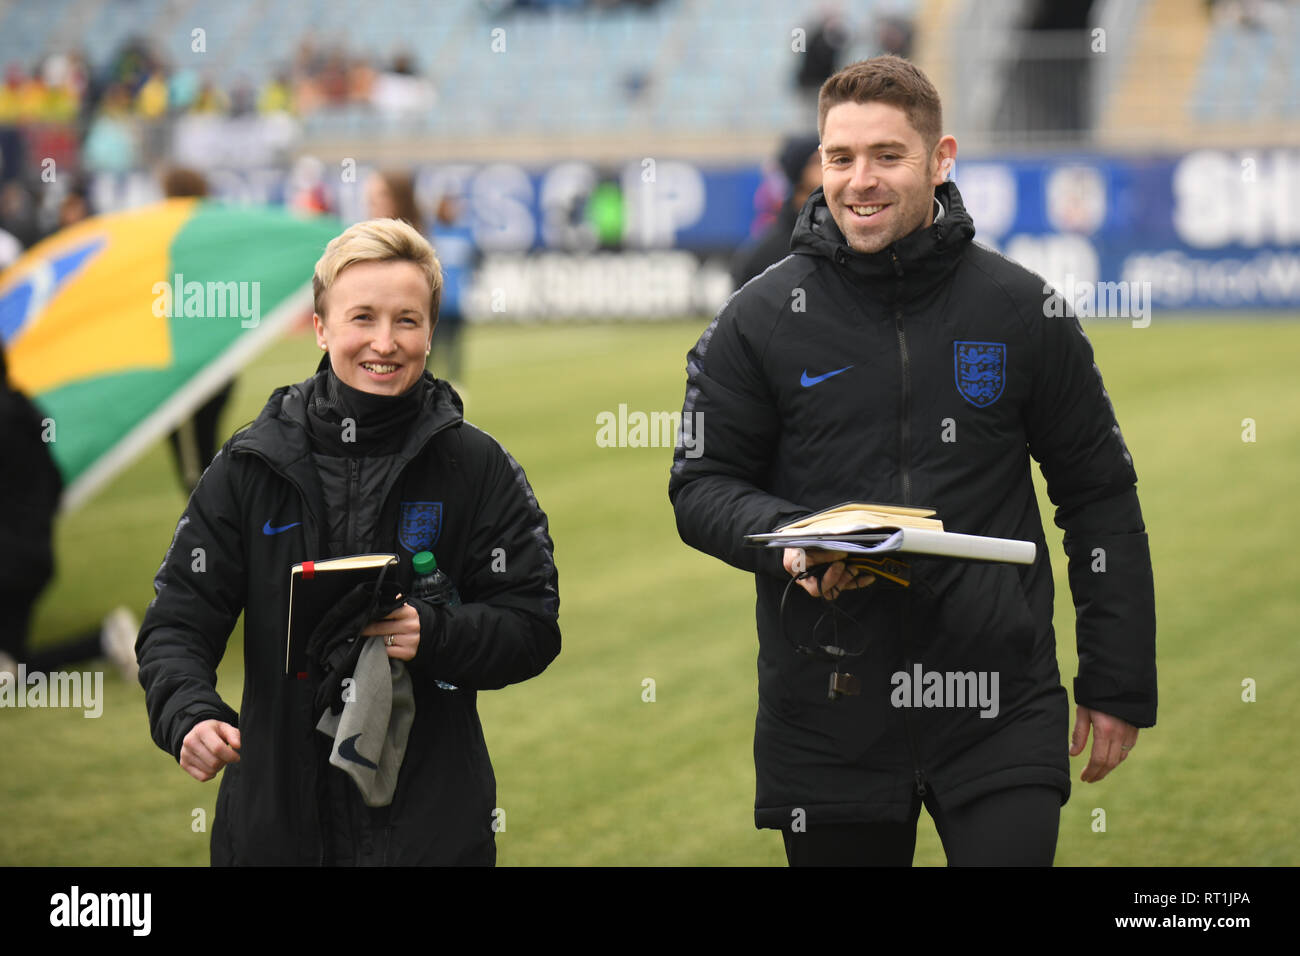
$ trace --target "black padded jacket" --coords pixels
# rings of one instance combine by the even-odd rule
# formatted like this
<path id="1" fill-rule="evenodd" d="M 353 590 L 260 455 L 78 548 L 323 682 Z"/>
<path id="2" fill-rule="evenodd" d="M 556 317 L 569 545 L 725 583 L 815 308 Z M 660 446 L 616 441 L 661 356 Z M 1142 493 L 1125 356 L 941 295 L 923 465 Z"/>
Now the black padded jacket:
<path id="1" fill-rule="evenodd" d="M 213 864 L 493 864 L 495 781 L 476 708 L 476 694 L 538 675 L 559 652 L 558 587 L 548 523 L 520 466 L 493 438 L 463 420 L 461 402 L 449 385 L 425 373 L 419 383 L 424 407 L 400 447 L 384 460 L 359 458 L 361 477 L 351 490 L 324 490 L 329 475 L 308 435 L 307 409 L 328 373 L 322 368 L 313 379 L 274 392 L 256 422 L 227 441 L 189 501 L 155 581 L 155 592 L 136 646 L 152 733 L 159 746 L 178 759 L 185 734 L 199 721 L 217 717 L 241 728 L 241 760 L 223 769 L 211 842 Z M 368 809 L 328 760 L 328 740 L 313 728 L 311 683 L 302 675 L 284 673 L 289 567 L 355 546 L 400 555 L 399 581 L 405 593 L 412 583 L 411 554 L 430 546 L 462 595 L 463 606 L 450 610 L 412 599 L 421 619 L 421 647 L 410 665 L 417 708 L 393 802 L 386 808 Z M 244 612 L 245 689 L 238 715 L 215 691 L 215 671 L 240 612 Z M 371 510 L 374 526 L 331 545 L 331 499 Z"/>
<path id="2" fill-rule="evenodd" d="M 808 823 L 903 820 L 917 794 L 933 791 L 942 806 L 955 806 L 1005 787 L 1046 783 L 1069 798 L 1067 697 L 1058 672 L 1053 626 L 1053 577 L 1030 471 L 1030 455 L 1040 462 L 1064 537 L 1075 607 L 1080 669 L 1073 685 L 1077 702 L 1146 728 L 1156 721 L 1154 592 L 1148 544 L 1136 493 L 1136 474 L 1083 329 L 1041 278 L 979 244 L 954 183 L 935 189 L 944 211 L 936 222 L 871 255 L 847 246 L 819 188 L 802 208 L 788 256 L 735 292 L 689 354 L 684 416 L 693 424 L 697 448 L 677 447 L 668 490 L 684 542 L 756 575 L 759 697 L 755 744 L 757 826 L 782 828 L 805 813 Z M 794 649 L 810 643 L 823 607 L 795 586 L 781 623 L 780 605 L 788 581 L 779 551 L 746 548 L 742 537 L 849 499 L 935 507 L 947 530 L 1034 541 L 1038 559 L 1030 566 L 914 559 L 910 589 L 875 586 L 840 597 L 839 605 L 857 618 L 865 654 L 844 664 L 861 681 L 861 693 L 828 700 L 829 663 Z M 999 677 L 996 715 L 956 695 L 979 675 Z M 919 667 L 955 692 L 927 700 L 895 694 Z"/>

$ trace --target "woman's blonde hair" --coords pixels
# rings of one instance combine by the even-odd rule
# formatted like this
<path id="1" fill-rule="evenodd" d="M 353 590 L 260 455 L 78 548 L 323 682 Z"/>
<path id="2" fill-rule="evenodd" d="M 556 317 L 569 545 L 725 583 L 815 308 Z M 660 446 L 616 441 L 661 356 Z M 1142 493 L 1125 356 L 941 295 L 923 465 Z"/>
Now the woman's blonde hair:
<path id="1" fill-rule="evenodd" d="M 431 293 L 430 324 L 437 322 L 442 286 L 442 273 L 440 263 L 432 246 L 415 228 L 400 219 L 371 219 L 354 224 L 327 244 L 325 251 L 316 264 L 313 279 L 314 311 L 324 319 L 324 297 L 340 273 L 348 267 L 360 262 L 383 261 L 409 261 L 419 266 L 428 279 Z"/>

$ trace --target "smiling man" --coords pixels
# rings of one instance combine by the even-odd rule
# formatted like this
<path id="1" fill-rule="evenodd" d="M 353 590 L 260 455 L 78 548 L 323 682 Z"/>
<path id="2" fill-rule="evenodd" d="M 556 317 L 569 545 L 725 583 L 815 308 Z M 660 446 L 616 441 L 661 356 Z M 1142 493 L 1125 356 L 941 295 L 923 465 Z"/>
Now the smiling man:
<path id="1" fill-rule="evenodd" d="M 949 175 L 958 144 L 942 134 L 940 97 L 925 76 L 906 60 L 887 56 L 856 63 L 828 79 L 818 97 L 823 183 L 801 209 L 788 256 L 733 294 L 688 356 L 685 412 L 708 422 L 709 442 L 695 458 L 677 448 L 669 488 L 682 540 L 756 576 L 759 700 L 756 728 L 756 826 L 782 830 L 789 863 L 910 865 L 921 806 L 933 816 L 950 865 L 1051 865 L 1061 809 L 1070 792 L 1068 755 L 1093 747 L 1080 779 L 1096 783 L 1123 761 L 1156 713 L 1155 628 L 1152 571 L 1131 460 L 1083 330 L 1041 278 L 972 241 L 976 230 Z M 848 499 L 935 507 L 947 530 L 1034 541 L 1038 558 L 1030 567 L 911 558 L 902 585 L 849 569 L 842 553 L 746 548 L 743 537 Z M 1068 555 L 1079 655 L 1073 732 L 1056 660 L 1052 572 L 1030 473 L 1030 455 L 1042 466 Z"/>

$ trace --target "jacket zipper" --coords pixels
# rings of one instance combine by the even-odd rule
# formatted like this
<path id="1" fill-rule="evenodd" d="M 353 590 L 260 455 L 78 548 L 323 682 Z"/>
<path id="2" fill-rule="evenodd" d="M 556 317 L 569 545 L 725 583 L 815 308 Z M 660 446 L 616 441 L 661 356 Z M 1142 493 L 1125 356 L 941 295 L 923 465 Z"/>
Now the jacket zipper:
<path id="1" fill-rule="evenodd" d="M 300 485 L 265 455 L 252 449 L 242 449 L 241 453 L 251 455 L 260 459 L 276 474 L 295 488 L 301 500 L 305 518 L 312 519 L 312 531 L 316 533 L 315 541 L 320 539 L 306 493 Z M 326 862 L 327 850 L 322 807 L 321 786 L 323 782 L 326 789 L 325 802 L 329 802 L 328 781 L 318 776 L 317 789 L 318 865 L 323 867 Z M 435 436 L 464 418 L 443 423 L 437 427 L 401 466 L 393 482 L 386 491 L 385 499 L 400 482 L 407 467 L 424 449 Z M 356 459 L 350 459 L 350 485 L 356 482 L 358 465 Z M 356 516 L 349 510 L 349 540 Z M 349 818 L 349 826 L 353 827 L 353 821 Z M 348 500 L 352 498 L 350 486 Z M 314 540 L 308 535 L 308 541 Z"/>
<path id="2" fill-rule="evenodd" d="M 902 375 L 902 398 L 900 414 L 900 469 L 902 489 L 902 504 L 906 505 L 911 504 L 910 469 L 910 369 L 901 308 L 895 315 L 896 331 L 900 351 Z"/>
<path id="3" fill-rule="evenodd" d="M 902 365 L 902 404 L 898 413 L 898 468 L 902 481 L 902 504 L 911 505 L 911 476 L 907 468 L 911 454 L 911 436 L 909 419 L 911 412 L 911 368 L 907 358 L 907 337 L 902 326 L 902 264 L 898 259 L 898 255 L 891 249 L 888 257 L 893 261 L 894 273 L 898 278 L 898 305 L 894 310 L 894 332 L 898 338 L 898 358 Z"/>
<path id="4" fill-rule="evenodd" d="M 907 707 L 901 709 L 906 741 L 913 766 L 915 786 L 918 796 L 924 798 L 927 792 L 924 772 L 920 767 L 914 740 L 907 715 Z M 905 647 L 910 647 L 909 606 L 910 595 L 903 594 L 902 630 Z M 905 673 L 911 674 L 913 662 L 909 651 L 905 656 Z"/>
<path id="5" fill-rule="evenodd" d="M 907 337 L 902 326 L 902 266 L 896 253 L 891 249 L 888 257 L 893 261 L 894 273 L 898 278 L 898 306 L 894 310 L 894 332 L 898 337 L 898 358 L 902 364 L 902 405 L 898 414 L 898 468 L 902 481 L 902 504 L 911 505 L 911 476 L 907 468 L 911 454 L 911 436 L 909 419 L 911 415 L 911 368 L 907 358 Z"/>
<path id="6" fill-rule="evenodd" d="M 350 504 L 354 500 L 359 482 L 359 461 L 355 458 L 348 458 L 349 473 L 347 494 L 344 500 Z M 345 549 L 356 552 L 357 546 L 355 532 L 355 524 L 356 518 L 354 509 L 349 508 L 347 530 L 345 538 Z"/>
<path id="7" fill-rule="evenodd" d="M 902 382 L 900 417 L 900 472 L 904 506 L 911 503 L 910 467 L 910 367 L 903 320 L 902 297 L 902 281 L 904 273 L 895 251 L 891 248 L 890 255 L 898 282 L 898 304 L 895 311 L 895 326 L 900 355 Z M 927 792 L 924 772 L 920 767 L 910 726 L 905 709 L 902 716 L 906 739 L 913 766 L 916 792 L 923 800 Z M 903 594 L 902 628 L 905 647 L 910 647 L 909 594 Z M 910 674 L 913 663 L 909 652 L 905 657 L 905 669 Z"/>

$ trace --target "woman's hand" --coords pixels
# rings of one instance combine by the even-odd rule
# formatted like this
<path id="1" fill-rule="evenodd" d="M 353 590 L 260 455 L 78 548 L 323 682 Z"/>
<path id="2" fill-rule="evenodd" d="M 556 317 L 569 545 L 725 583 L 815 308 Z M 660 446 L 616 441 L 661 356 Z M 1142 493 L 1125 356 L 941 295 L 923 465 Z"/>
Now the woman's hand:
<path id="1" fill-rule="evenodd" d="M 386 617 L 371 622 L 361 632 L 362 636 L 381 636 L 385 637 L 386 651 L 388 657 L 404 661 L 411 661 L 417 653 L 420 640 L 420 622 L 418 612 L 409 604 L 404 604 Z"/>
<path id="2" fill-rule="evenodd" d="M 196 724 L 184 739 L 179 762 L 181 767 L 198 781 L 205 782 L 213 778 L 226 764 L 240 762 L 238 751 L 241 744 L 240 731 L 231 724 L 215 719 L 207 719 Z"/>

